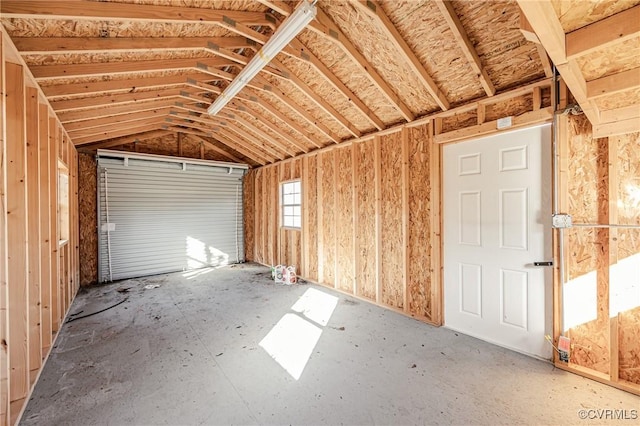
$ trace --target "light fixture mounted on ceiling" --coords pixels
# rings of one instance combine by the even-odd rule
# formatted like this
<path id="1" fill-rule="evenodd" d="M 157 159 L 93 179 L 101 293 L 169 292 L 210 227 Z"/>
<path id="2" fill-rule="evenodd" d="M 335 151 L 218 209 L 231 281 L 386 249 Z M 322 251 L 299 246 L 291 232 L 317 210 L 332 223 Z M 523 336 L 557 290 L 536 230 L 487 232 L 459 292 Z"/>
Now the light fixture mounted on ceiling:
<path id="1" fill-rule="evenodd" d="M 317 0 L 303 0 L 292 14 L 280 25 L 272 36 L 263 46 L 259 51 L 209 107 L 207 111 L 209 115 L 215 115 L 238 93 L 279 53 L 316 17 L 316 8 L 315 4 Z"/>

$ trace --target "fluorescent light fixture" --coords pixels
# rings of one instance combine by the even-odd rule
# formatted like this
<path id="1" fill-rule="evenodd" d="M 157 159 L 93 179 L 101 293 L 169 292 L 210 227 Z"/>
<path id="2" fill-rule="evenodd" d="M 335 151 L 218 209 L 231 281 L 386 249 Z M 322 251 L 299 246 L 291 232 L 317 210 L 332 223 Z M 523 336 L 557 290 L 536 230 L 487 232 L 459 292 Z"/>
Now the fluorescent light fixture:
<path id="1" fill-rule="evenodd" d="M 294 38 L 307 26 L 309 22 L 315 18 L 316 12 L 315 0 L 311 1 L 307 0 L 303 0 L 293 13 L 288 17 L 284 21 L 268 41 L 264 45 L 261 49 L 241 71 L 236 77 L 209 107 L 207 111 L 209 115 L 215 115 L 243 88 L 279 53 L 288 45 L 290 41 Z"/>

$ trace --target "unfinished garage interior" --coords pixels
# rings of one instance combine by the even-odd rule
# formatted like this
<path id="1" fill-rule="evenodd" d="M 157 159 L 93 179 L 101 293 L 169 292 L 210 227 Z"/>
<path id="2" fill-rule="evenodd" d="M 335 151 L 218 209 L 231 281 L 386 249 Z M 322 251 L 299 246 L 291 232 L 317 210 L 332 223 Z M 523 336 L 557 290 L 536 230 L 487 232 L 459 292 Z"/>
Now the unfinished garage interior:
<path id="1" fill-rule="evenodd" d="M 314 1 L 247 0 L 2 0 L 0 4 L 0 169 L 0 424 L 90 424 L 95 418 L 75 417 L 72 403 L 65 415 L 29 407 L 66 395 L 89 394 L 94 413 L 117 412 L 118 417 L 101 417 L 104 423 L 329 423 L 576 423 L 638 418 L 640 387 L 640 0 L 320 0 Z M 201 323 L 173 331 L 182 336 L 180 353 L 202 370 L 179 374 L 188 363 L 172 358 L 164 379 L 172 389 L 216 366 L 222 381 L 215 400 L 205 398 L 210 385 L 191 381 L 193 399 L 177 405 L 238 407 L 237 416 L 166 417 L 159 399 L 149 418 L 97 403 L 96 394 L 74 376 L 113 359 L 109 377 L 93 386 L 134 398 L 130 387 L 115 388 L 110 380 L 133 365 L 139 371 L 161 361 L 161 354 L 133 345 L 172 327 L 161 318 Z M 514 396 L 506 390 L 500 406 L 529 403 L 541 413 L 555 402 L 575 402 L 571 416 L 532 417 L 474 416 L 481 403 L 452 406 L 455 392 L 467 401 L 511 376 Z M 303 363 L 292 370 L 283 365 L 292 348 L 269 351 L 271 330 L 283 330 L 285 318 L 313 325 L 292 340 L 305 341 L 319 329 Z M 426 391 L 406 406 L 365 417 L 364 399 L 397 408 L 392 395 L 404 395 L 406 385 Z M 382 387 L 345 391 L 353 417 L 342 414 L 325 394 L 366 378 Z M 274 284 L 269 267 L 292 266 L 299 283 Z M 262 379 L 248 376 L 258 357 L 275 362 Z M 313 302 L 336 309 L 332 319 L 311 316 Z M 404 377 L 408 370 L 433 378 L 447 369 L 451 374 L 430 383 Z M 469 359 L 492 350 L 498 358 L 474 368 Z M 464 389 L 446 386 L 464 376 L 478 382 Z M 289 401 L 291 411 L 261 415 Z M 269 394 L 265 382 L 276 383 L 281 400 Z M 172 316 L 158 304 L 189 310 Z M 534 401 L 555 385 L 552 401 Z M 103 354 L 96 360 L 88 346 L 101 344 Z M 362 362 L 353 352 L 362 349 L 374 358 Z M 600 405 L 585 398 L 600 391 Z M 206 351 L 187 349 L 196 340 Z M 315 395 L 314 404 L 303 398 L 304 391 Z M 233 344 L 251 354 L 233 354 Z"/>

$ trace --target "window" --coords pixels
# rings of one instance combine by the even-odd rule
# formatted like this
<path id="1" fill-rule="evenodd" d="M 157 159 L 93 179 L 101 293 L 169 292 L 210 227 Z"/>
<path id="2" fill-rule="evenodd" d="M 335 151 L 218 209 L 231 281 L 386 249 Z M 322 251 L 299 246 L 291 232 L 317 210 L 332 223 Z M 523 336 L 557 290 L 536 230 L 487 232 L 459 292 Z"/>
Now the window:
<path id="1" fill-rule="evenodd" d="M 301 228 L 301 183 L 299 179 L 295 181 L 286 182 L 281 184 L 282 227 L 298 228 Z"/>

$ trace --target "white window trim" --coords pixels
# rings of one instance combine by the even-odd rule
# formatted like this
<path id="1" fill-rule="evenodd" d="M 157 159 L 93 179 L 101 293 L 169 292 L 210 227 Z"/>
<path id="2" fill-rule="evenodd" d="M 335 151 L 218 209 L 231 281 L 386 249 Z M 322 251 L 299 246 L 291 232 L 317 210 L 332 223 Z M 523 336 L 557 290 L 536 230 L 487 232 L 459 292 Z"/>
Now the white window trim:
<path id="1" fill-rule="evenodd" d="M 280 227 L 284 229 L 296 230 L 298 231 L 302 229 L 302 188 L 301 179 L 292 179 L 285 181 L 281 181 L 279 190 L 280 196 Z M 300 203 L 286 204 L 284 202 L 284 189 L 286 184 L 290 184 L 293 183 L 299 183 L 299 193 L 293 193 L 295 194 L 299 194 L 300 198 Z M 296 226 L 286 225 L 284 223 L 285 214 L 284 213 L 285 207 L 300 207 L 300 213 L 299 218 L 300 222 L 300 226 Z M 295 215 L 288 217 L 297 217 Z"/>

